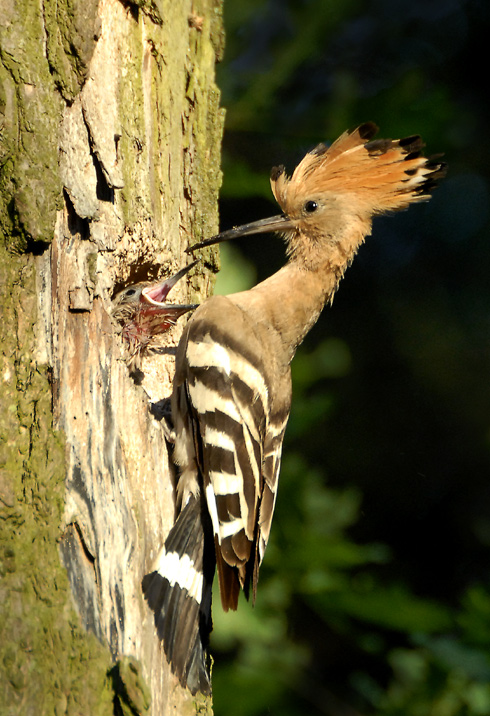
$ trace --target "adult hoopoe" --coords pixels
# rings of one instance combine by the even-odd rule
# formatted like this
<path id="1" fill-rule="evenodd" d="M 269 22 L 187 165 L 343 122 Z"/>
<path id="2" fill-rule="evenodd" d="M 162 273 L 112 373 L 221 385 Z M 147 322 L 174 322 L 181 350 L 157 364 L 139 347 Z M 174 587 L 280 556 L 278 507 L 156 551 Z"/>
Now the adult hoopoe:
<path id="1" fill-rule="evenodd" d="M 437 157 L 427 159 L 420 153 L 424 145 L 418 135 L 399 140 L 373 140 L 377 127 L 369 122 L 343 135 L 329 147 L 321 144 L 306 155 L 289 179 L 282 166 L 271 170 L 271 188 L 283 214 L 227 231 L 191 248 L 197 248 L 241 236 L 272 231 L 282 233 L 287 242 L 288 263 L 275 274 L 248 291 L 210 298 L 199 307 L 185 328 L 177 353 L 172 405 L 176 439 L 174 456 L 181 472 L 177 490 L 178 517 L 158 557 L 153 572 L 144 578 L 143 587 L 173 671 L 192 692 L 211 690 L 206 647 L 211 624 L 211 585 L 216 563 L 223 610 L 236 609 L 240 588 L 255 599 L 259 569 L 268 542 L 277 490 L 282 444 L 291 404 L 290 363 L 299 344 L 316 321 L 325 303 L 331 302 L 338 285 L 364 239 L 370 234 L 373 215 L 399 210 L 428 198 L 436 180 L 444 175 L 446 169 Z"/>

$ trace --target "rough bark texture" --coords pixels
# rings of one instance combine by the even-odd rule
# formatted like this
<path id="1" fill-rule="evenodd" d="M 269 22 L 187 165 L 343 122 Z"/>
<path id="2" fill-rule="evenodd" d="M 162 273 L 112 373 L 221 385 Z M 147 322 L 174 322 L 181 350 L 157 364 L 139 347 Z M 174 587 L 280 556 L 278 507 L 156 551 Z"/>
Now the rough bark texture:
<path id="1" fill-rule="evenodd" d="M 143 0 L 133 3 L 116 0 L 0 0 L 0 286 L 2 317 L 0 328 L 0 714 L 157 714 L 205 712 L 211 705 L 183 691 L 169 671 L 139 586 L 173 519 L 173 478 L 162 428 L 154 406 L 170 395 L 174 348 L 182 328 L 171 329 L 157 354 L 145 358 L 143 382 L 137 386 L 126 368 L 123 345 L 109 315 L 111 297 L 125 284 L 173 273 L 187 261 L 183 252 L 189 243 L 217 229 L 216 199 L 220 182 L 219 155 L 222 120 L 213 67 L 222 50 L 220 0 Z M 208 293 L 217 261 L 214 255 L 171 293 L 175 302 L 199 301 Z"/>

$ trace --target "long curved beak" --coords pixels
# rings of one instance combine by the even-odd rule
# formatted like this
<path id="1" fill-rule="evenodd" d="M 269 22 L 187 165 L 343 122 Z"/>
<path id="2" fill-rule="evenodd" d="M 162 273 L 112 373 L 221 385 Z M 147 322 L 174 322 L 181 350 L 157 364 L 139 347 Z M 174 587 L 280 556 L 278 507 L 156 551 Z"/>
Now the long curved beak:
<path id="1" fill-rule="evenodd" d="M 247 224 L 236 227 L 209 238 L 190 247 L 186 251 L 188 253 L 196 249 L 202 248 L 233 239 L 260 233 L 277 232 L 283 232 L 288 230 L 294 228 L 293 222 L 286 215 L 277 215 L 271 217 Z"/>

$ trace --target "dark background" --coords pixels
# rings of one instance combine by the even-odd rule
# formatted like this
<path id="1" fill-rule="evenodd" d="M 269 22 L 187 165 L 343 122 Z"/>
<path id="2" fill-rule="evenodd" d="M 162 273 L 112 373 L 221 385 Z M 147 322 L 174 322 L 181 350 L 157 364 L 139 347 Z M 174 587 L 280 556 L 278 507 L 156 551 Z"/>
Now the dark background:
<path id="1" fill-rule="evenodd" d="M 361 714 L 440 716 L 490 714 L 490 398 L 489 165 L 487 59 L 490 3 L 481 1 L 225 0 L 226 55 L 217 75 L 227 112 L 221 207 L 221 229 L 277 213 L 269 185 L 269 168 L 283 162 L 290 173 L 303 154 L 321 141 L 332 141 L 344 131 L 370 119 L 380 126 L 379 136 L 396 138 L 420 132 L 430 154 L 444 152 L 450 171 L 430 202 L 379 220 L 342 282 L 332 307 L 327 307 L 293 362 L 293 410 L 286 437 L 280 489 L 271 540 L 263 565 L 255 610 L 243 601 L 236 615 L 222 615 L 216 601 L 213 651 L 216 661 L 213 676 L 216 713 L 355 716 Z M 284 247 L 278 237 L 257 236 L 225 249 L 219 291 L 227 292 L 266 278 L 284 263 Z"/>

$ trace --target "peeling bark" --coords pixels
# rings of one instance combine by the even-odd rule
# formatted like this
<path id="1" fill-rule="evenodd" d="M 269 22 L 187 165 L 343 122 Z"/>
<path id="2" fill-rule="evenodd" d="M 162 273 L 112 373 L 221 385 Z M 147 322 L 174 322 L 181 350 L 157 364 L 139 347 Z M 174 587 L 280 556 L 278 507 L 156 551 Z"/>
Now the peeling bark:
<path id="1" fill-rule="evenodd" d="M 163 337 L 160 347 L 144 358 L 142 383 L 137 386 L 128 371 L 120 336 L 110 317 L 110 298 L 125 284 L 172 274 L 189 260 L 183 250 L 191 243 L 217 230 L 216 198 L 220 182 L 219 153 L 222 125 L 218 91 L 214 84 L 214 64 L 221 51 L 220 0 L 124 4 L 116 0 L 65 0 L 34 8 L 28 0 L 14 4 L 0 0 L 1 14 L 7 16 L 0 33 L 0 104 L 5 140 L 0 147 L 0 224 L 3 240 L 0 261 L 0 289 L 5 318 L 1 327 L 2 412 L 0 427 L 0 714 L 46 713 L 71 714 L 147 713 L 151 696 L 151 714 L 190 713 L 211 707 L 204 699 L 199 703 L 180 687 L 168 669 L 140 585 L 174 518 L 173 480 L 167 445 L 154 406 L 169 396 L 179 325 Z M 171 294 L 175 303 L 198 302 L 209 292 L 218 263 L 215 253 Z"/>

